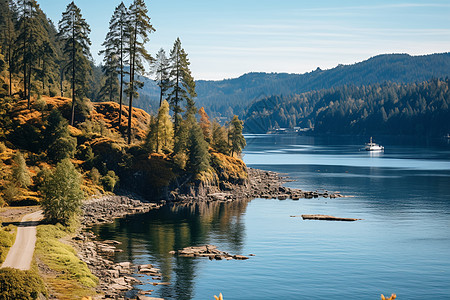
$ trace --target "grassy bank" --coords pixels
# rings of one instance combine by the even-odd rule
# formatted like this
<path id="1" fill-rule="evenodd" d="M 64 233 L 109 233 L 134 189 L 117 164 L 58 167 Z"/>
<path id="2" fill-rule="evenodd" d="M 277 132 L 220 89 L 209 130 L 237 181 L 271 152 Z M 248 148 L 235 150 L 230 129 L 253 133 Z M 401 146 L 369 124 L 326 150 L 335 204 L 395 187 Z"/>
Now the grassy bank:
<path id="1" fill-rule="evenodd" d="M 8 252 L 10 248 L 14 243 L 17 231 L 15 226 L 11 225 L 8 225 L 8 226 L 0 228 L 0 264 L 2 264 L 6 258 Z"/>
<path id="2" fill-rule="evenodd" d="M 75 226 L 68 228 L 59 225 L 39 225 L 37 228 L 37 241 L 36 245 L 35 256 L 40 268 L 40 273 L 47 285 L 50 293 L 59 299 L 80 299 L 84 296 L 91 296 L 95 294 L 94 288 L 98 285 L 98 279 L 91 273 L 86 264 L 77 257 L 76 252 L 67 242 L 73 234 Z"/>

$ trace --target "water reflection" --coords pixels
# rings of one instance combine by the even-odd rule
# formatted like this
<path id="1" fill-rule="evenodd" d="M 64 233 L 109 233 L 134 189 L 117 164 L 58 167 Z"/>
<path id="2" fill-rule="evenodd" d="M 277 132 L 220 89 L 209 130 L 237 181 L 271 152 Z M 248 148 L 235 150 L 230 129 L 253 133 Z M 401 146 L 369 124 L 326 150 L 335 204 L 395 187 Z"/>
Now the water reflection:
<path id="1" fill-rule="evenodd" d="M 157 211 L 152 211 L 146 214 L 129 217 L 118 220 L 111 224 L 92 227 L 93 232 L 102 240 L 114 239 L 123 243 L 118 247 L 125 251 L 116 255 L 115 261 L 130 261 L 135 264 L 151 263 L 160 268 L 163 275 L 163 281 L 172 285 L 155 287 L 148 283 L 137 287 L 141 290 L 156 289 L 161 297 L 168 299 L 193 299 L 194 287 L 197 270 L 201 264 L 207 262 L 203 259 L 198 259 L 174 257 L 168 252 L 190 246 L 210 244 L 216 244 L 221 250 L 236 254 L 241 254 L 245 240 L 245 226 L 242 218 L 246 211 L 249 200 L 231 202 L 204 202 L 188 204 L 166 206 Z M 144 277 L 139 279 L 153 281 L 150 277 Z"/>

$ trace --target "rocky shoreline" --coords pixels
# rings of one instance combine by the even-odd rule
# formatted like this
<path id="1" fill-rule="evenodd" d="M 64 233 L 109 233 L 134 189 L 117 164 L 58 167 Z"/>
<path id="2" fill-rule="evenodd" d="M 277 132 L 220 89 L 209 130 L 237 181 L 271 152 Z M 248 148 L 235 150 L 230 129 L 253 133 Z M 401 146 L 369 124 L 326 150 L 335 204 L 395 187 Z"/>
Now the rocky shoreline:
<path id="1" fill-rule="evenodd" d="M 82 226 L 91 226 L 96 224 L 109 223 L 113 222 L 117 218 L 122 218 L 128 215 L 132 215 L 145 213 L 151 210 L 160 208 L 164 203 L 157 204 L 143 201 L 143 200 L 130 196 L 118 196 L 113 195 L 109 196 L 104 196 L 100 198 L 96 198 L 85 201 L 82 206 L 83 213 Z"/>
<path id="2" fill-rule="evenodd" d="M 299 189 L 291 188 L 283 186 L 283 184 L 290 181 L 288 177 L 275 172 L 256 169 L 248 168 L 249 181 L 245 184 L 239 185 L 228 183 L 221 184 L 220 188 L 215 186 L 200 186 L 196 188 L 192 188 L 189 193 L 179 194 L 175 191 L 171 192 L 168 202 L 179 202 L 186 203 L 202 201 L 230 201 L 254 198 L 278 199 L 283 200 L 287 199 L 298 200 L 302 198 L 317 198 L 321 197 L 328 198 L 333 198 L 344 197 L 338 192 L 320 191 L 303 191 Z"/>
<path id="3" fill-rule="evenodd" d="M 144 213 L 154 209 L 158 209 L 167 203 L 186 204 L 202 201 L 221 201 L 226 202 L 254 198 L 272 198 L 282 200 L 288 199 L 297 200 L 301 198 L 309 198 L 328 197 L 332 198 L 343 197 L 337 192 L 331 193 L 326 191 L 320 192 L 304 191 L 283 186 L 289 179 L 278 173 L 274 172 L 248 168 L 249 180 L 244 184 L 239 185 L 228 183 L 223 184 L 219 187 L 201 186 L 193 188 L 187 193 L 182 194 L 175 191 L 171 192 L 168 201 L 162 201 L 157 204 L 144 201 L 132 196 L 104 196 L 100 198 L 86 201 L 82 206 L 83 212 L 82 224 L 84 229 L 73 239 L 73 246 L 77 249 L 79 257 L 87 264 L 93 274 L 99 278 L 99 284 L 96 290 L 102 295 L 95 299 L 126 299 L 124 293 L 132 289 L 134 285 L 142 282 L 130 275 L 137 273 L 150 274 L 152 280 L 161 280 L 159 270 L 150 265 L 140 266 L 134 266 L 128 262 L 114 263 L 112 259 L 115 253 L 122 251 L 115 247 L 121 242 L 113 241 L 97 241 L 94 234 L 85 230 L 92 225 L 112 222 L 117 218 L 122 218 L 126 216 Z M 148 291 L 139 293 L 136 299 L 159 299 L 146 296 L 152 292 Z M 150 282 L 154 285 L 169 284 L 162 282 Z M 150 270 L 150 273 L 140 272 L 143 270 Z M 221 256 L 227 258 L 226 254 Z M 245 259 L 240 257 L 236 259 Z"/>

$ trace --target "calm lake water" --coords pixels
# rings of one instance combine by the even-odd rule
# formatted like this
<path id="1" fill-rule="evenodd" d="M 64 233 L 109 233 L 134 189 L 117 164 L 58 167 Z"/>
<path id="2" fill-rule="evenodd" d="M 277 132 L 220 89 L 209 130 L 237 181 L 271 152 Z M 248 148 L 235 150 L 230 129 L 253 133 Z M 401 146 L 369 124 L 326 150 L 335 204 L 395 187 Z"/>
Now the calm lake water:
<path id="1" fill-rule="evenodd" d="M 249 166 L 288 174 L 295 181 L 286 183 L 287 186 L 308 190 L 338 191 L 350 197 L 331 199 L 270 200 L 260 199 L 244 202 L 166 208 L 143 215 L 118 220 L 113 224 L 98 226 L 93 229 L 101 239 L 115 239 L 124 243 L 118 247 L 125 251 L 116 255 L 116 261 L 130 261 L 136 264 L 152 263 L 163 271 L 163 281 L 172 283 L 167 286 L 154 286 L 148 283 L 135 287 L 141 290 L 155 290 L 151 296 L 175 300 L 210 299 L 222 292 L 225 300 L 238 299 L 380 299 L 380 294 L 397 293 L 398 299 L 450 299 L 450 143 L 446 140 L 420 140 L 380 137 L 374 140 L 386 147 L 385 153 L 369 153 L 361 150 L 366 138 L 338 137 L 326 138 L 280 135 L 247 136 L 248 147 L 244 151 L 244 160 Z M 213 244 L 232 254 L 257 255 L 245 261 L 211 261 L 207 259 L 176 258 L 169 255 L 169 251 L 203 244 Z M 302 214 L 326 214 L 364 219 L 356 222 L 305 221 L 289 216 Z M 145 282 L 154 282 L 146 276 L 139 278 Z"/>

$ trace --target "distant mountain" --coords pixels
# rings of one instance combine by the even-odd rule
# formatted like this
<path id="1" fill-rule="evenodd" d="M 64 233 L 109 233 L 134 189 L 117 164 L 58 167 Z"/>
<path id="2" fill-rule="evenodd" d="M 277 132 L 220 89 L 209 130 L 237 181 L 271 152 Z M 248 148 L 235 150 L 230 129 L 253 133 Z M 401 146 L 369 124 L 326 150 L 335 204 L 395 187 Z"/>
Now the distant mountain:
<path id="1" fill-rule="evenodd" d="M 450 53 L 441 53 L 421 56 L 413 56 L 406 54 L 386 54 L 373 57 L 365 61 L 350 65 L 340 65 L 332 69 L 326 70 L 316 69 L 315 71 L 303 74 L 271 73 L 250 73 L 243 75 L 238 78 L 219 81 L 208 81 L 200 80 L 196 82 L 196 89 L 198 96 L 196 100 L 198 107 L 204 106 L 207 113 L 214 117 L 222 116 L 229 117 L 235 114 L 243 116 L 250 105 L 258 100 L 276 95 L 292 95 L 310 91 L 325 89 L 346 85 L 366 85 L 385 82 L 408 83 L 425 81 L 434 78 L 444 78 L 450 76 Z M 141 93 L 141 100 L 135 104 L 142 109 L 156 108 L 155 104 L 159 103 L 159 95 L 158 88 L 152 80 L 146 80 L 144 89 Z"/>

